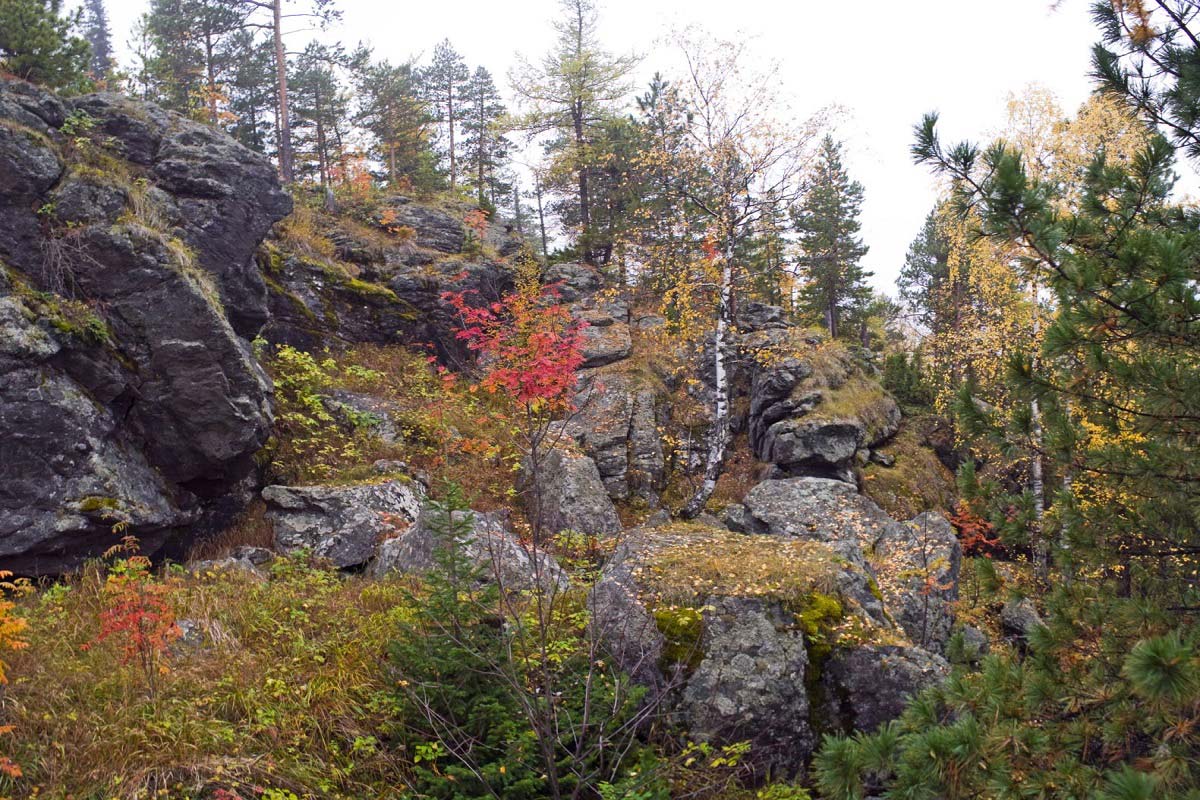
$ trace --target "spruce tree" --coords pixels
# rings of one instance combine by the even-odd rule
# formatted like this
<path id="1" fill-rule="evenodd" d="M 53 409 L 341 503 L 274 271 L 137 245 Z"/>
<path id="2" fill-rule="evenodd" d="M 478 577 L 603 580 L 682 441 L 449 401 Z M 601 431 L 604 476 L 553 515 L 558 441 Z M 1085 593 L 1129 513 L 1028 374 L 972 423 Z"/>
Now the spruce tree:
<path id="1" fill-rule="evenodd" d="M 456 141 L 456 132 L 461 123 L 466 101 L 465 94 L 470 73 L 462 57 L 447 38 L 435 47 L 432 64 L 422 72 L 422 82 L 429 95 L 439 126 L 445 137 L 450 188 L 457 186 L 458 168 Z"/>
<path id="2" fill-rule="evenodd" d="M 84 7 L 84 34 L 91 48 L 91 72 L 94 79 L 104 79 L 110 72 L 114 65 L 111 41 L 111 34 L 104 0 L 86 0 Z"/>
<path id="3" fill-rule="evenodd" d="M 949 258 L 949 246 L 939 221 L 938 210 L 934 209 L 926 218 L 918 235 L 909 246 L 904 263 L 897 278 L 898 294 L 912 320 L 926 331 L 938 331 L 946 322 L 946 297 L 945 288 L 950 277 Z"/>
<path id="4" fill-rule="evenodd" d="M 860 260 L 868 252 L 860 237 L 859 215 L 863 197 L 863 187 L 856 181 L 851 180 L 842 162 L 841 145 L 827 135 L 821 144 L 808 190 L 800 204 L 793 211 L 793 223 L 797 232 L 800 251 L 798 266 L 802 280 L 797 305 L 802 312 L 822 321 L 833 338 L 842 334 L 841 323 L 846 316 L 869 301 L 871 292 L 865 280 L 872 274 L 861 267 Z"/>
<path id="5" fill-rule="evenodd" d="M 64 13 L 62 0 L 0 0 L 0 68 L 22 79 L 56 88 L 68 88 L 79 85 L 87 69 L 91 54 L 87 41 L 73 33 L 82 22 L 82 10 Z"/>

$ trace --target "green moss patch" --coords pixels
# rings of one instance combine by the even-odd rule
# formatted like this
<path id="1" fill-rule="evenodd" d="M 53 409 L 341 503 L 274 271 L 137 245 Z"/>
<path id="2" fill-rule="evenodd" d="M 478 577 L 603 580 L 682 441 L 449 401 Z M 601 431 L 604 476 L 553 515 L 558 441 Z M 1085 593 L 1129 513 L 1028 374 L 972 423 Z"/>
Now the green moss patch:
<path id="1" fill-rule="evenodd" d="M 948 510 L 954 507 L 956 500 L 956 487 L 953 474 L 941 463 L 933 449 L 923 444 L 918 421 L 905 419 L 899 432 L 879 451 L 894 459 L 891 468 L 870 462 L 863 470 L 863 492 L 896 519 L 908 519 L 927 510 Z"/>

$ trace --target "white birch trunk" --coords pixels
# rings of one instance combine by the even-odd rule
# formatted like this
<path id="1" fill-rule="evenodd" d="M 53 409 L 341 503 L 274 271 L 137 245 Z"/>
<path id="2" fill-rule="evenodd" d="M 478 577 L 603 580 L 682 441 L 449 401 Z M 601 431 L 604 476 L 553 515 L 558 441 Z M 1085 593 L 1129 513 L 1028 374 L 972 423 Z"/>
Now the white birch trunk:
<path id="1" fill-rule="evenodd" d="M 734 250 L 733 236 L 727 238 L 721 273 L 719 297 L 719 307 L 714 338 L 714 377 L 715 391 L 714 420 L 709 443 L 704 476 L 701 486 L 682 511 L 684 517 L 693 518 L 699 514 L 714 490 L 721 471 L 729 438 L 729 410 L 730 400 L 725 352 L 727 335 L 732 323 L 733 263 Z"/>

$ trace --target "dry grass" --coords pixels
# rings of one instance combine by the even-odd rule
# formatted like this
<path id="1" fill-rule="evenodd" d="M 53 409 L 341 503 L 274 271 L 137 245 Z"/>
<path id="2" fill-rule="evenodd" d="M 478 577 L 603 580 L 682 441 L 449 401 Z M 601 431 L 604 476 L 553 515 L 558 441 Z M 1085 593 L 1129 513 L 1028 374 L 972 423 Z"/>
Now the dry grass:
<path id="1" fill-rule="evenodd" d="M 297 204 L 293 213 L 275 225 L 275 235 L 285 250 L 305 257 L 327 261 L 332 261 L 336 253 L 335 244 L 322 233 L 321 218 L 318 211 L 308 206 Z"/>
<path id="2" fill-rule="evenodd" d="M 392 722 L 390 685 L 383 665 L 387 642 L 409 611 L 407 585 L 396 579 L 368 583 L 290 558 L 276 562 L 270 580 L 259 581 L 235 572 L 195 577 L 172 573 L 161 578 L 178 618 L 191 620 L 204 634 L 202 644 L 175 642 L 169 653 L 169 672 L 159 676 L 157 696 L 149 697 L 137 665 L 123 663 L 118 641 L 96 642 L 100 615 L 106 606 L 105 574 L 98 568 L 21 603 L 29 622 L 28 648 L 13 655 L 11 679 L 1 703 L 5 722 L 15 726 L 4 747 L 25 773 L 21 779 L 0 784 L 0 795 L 22 797 L 131 798 L 208 796 L 219 786 L 253 797 L 255 787 L 290 791 L 301 797 L 398 797 L 404 793 L 406 766 L 403 754 L 380 745 Z"/>
<path id="3" fill-rule="evenodd" d="M 956 486 L 954 476 L 941 462 L 931 448 L 923 444 L 914 420 L 905 420 L 899 432 L 879 451 L 894 458 L 894 466 L 886 467 L 871 462 L 863 470 L 863 492 L 896 519 L 909 519 L 926 510 L 951 511 L 956 501 Z"/>
<path id="4" fill-rule="evenodd" d="M 273 528 L 265 516 L 266 508 L 264 501 L 256 499 L 248 506 L 230 526 L 212 538 L 197 542 L 193 545 L 188 554 L 187 561 L 213 560 L 227 557 L 236 547 L 247 546 L 273 549 L 275 544 Z"/>
<path id="5" fill-rule="evenodd" d="M 713 596 L 759 597 L 797 604 L 814 592 L 830 594 L 836 591 L 838 573 L 846 566 L 829 547 L 814 542 L 761 535 L 745 535 L 699 525 L 675 523 L 652 530 L 646 564 L 636 574 L 644 589 L 646 598 L 654 605 L 689 605 Z"/>

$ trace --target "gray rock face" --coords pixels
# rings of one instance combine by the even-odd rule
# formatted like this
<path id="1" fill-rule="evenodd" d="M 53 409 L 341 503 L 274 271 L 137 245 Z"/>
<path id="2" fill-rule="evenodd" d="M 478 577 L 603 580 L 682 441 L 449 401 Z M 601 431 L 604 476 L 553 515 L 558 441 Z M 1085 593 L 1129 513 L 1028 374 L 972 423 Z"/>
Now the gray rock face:
<path id="1" fill-rule="evenodd" d="M 482 303 L 495 301 L 512 288 L 512 272 L 501 263 L 485 259 L 467 262 L 452 260 L 413 265 L 398 261 L 364 271 L 361 279 L 353 279 L 345 273 L 314 260 L 290 254 L 263 254 L 258 260 L 270 279 L 269 301 L 271 320 L 263 334 L 268 341 L 309 350 L 346 343 L 401 344 L 422 347 L 430 346 L 444 364 L 461 368 L 470 362 L 468 351 L 456 334 L 461 327 L 455 311 L 442 299 L 445 291 L 465 292 Z M 400 248 L 386 250 L 384 254 L 389 260 Z"/>
<path id="2" fill-rule="evenodd" d="M 604 324 L 590 323 L 582 332 L 583 343 L 582 350 L 585 368 L 604 366 L 629 357 L 632 347 L 629 324 L 603 317 Z"/>
<path id="3" fill-rule="evenodd" d="M 404 479 L 379 483 L 348 486 L 268 486 L 261 493 L 267 504 L 267 518 L 273 526 L 277 548 L 284 552 L 306 549 L 316 556 L 327 559 L 340 569 L 365 566 L 375 555 L 381 541 L 398 527 L 404 527 L 418 519 L 424 499 L 424 491 L 418 484 Z"/>
<path id="4" fill-rule="evenodd" d="M 584 264 L 569 262 L 561 262 L 548 267 L 544 276 L 544 283 L 555 286 L 564 302 L 571 303 L 600 290 L 604 284 L 603 277 L 596 268 Z"/>
<path id="5" fill-rule="evenodd" d="M 111 136 L 124 158 L 152 168 L 153 182 L 170 197 L 170 205 L 162 211 L 178 237 L 195 251 L 199 267 L 215 277 L 230 323 L 239 334 L 250 339 L 261 329 L 268 319 L 266 286 L 252 256 L 273 223 L 291 212 L 291 198 L 280 186 L 272 164 L 219 131 L 115 94 L 95 94 L 71 101 L 74 108 L 88 112 L 104 136 Z"/>
<path id="6" fill-rule="evenodd" d="M 512 532 L 501 515 L 466 511 L 453 511 L 448 520 L 444 511 L 426 507 L 413 525 L 395 537 L 383 541 L 369 569 L 371 576 L 382 577 L 390 572 L 424 574 L 436 567 L 435 555 L 439 547 L 448 545 L 451 535 L 465 557 L 480 570 L 480 581 L 497 583 L 506 591 L 523 591 L 537 587 L 550 591 L 565 589 L 569 582 L 565 573 L 549 555 L 522 544 Z"/>
<path id="7" fill-rule="evenodd" d="M 529 483 L 531 478 L 526 463 L 523 478 L 527 507 L 531 516 L 540 516 L 540 527 L 545 536 L 568 530 L 586 534 L 600 535 L 618 533 L 622 527 L 614 506 L 601 479 L 595 463 L 590 457 L 567 453 L 560 449 L 554 449 L 544 457 L 541 469 L 541 503 L 537 503 Z"/>
<path id="8" fill-rule="evenodd" d="M 622 372 L 588 372 L 582 376 L 576 400 L 577 412 L 570 420 L 568 430 L 593 461 L 611 498 L 627 499 L 631 494 L 653 499 L 664 477 L 665 460 L 658 428 L 657 395 L 636 376 Z"/>
<path id="9" fill-rule="evenodd" d="M 3 385 L 0 389 L 0 473 L 0 554 L 8 568 L 27 573 L 62 573 L 114 543 L 113 524 L 121 521 L 151 555 L 186 530 L 199 533 L 236 509 L 229 499 L 253 467 L 252 456 L 266 440 L 271 425 L 270 386 L 241 337 L 266 316 L 262 298 L 249 298 L 251 254 L 271 224 L 291 207 L 268 162 L 220 134 L 172 114 L 111 95 L 91 95 L 64 102 L 28 84 L 0 78 L 0 266 L 7 270 L 0 286 Z M 101 170 L 76 164 L 80 147 L 133 161 L 146 180 L 132 184 L 122 165 Z M 89 143 L 69 143 L 61 130 L 70 113 L 92 116 Z"/>
<path id="10" fill-rule="evenodd" d="M 902 526 L 886 526 L 874 545 L 873 556 L 881 571 L 880 587 L 893 616 L 915 644 L 942 654 L 951 634 L 954 622 L 954 605 L 958 598 L 958 581 L 962 557 L 961 546 L 949 522 L 936 512 L 925 512 Z"/>
<path id="11" fill-rule="evenodd" d="M 813 474 L 852 480 L 853 459 L 859 450 L 873 446 L 893 435 L 900 426 L 899 406 L 876 382 L 863 377 L 861 368 L 846 354 L 824 353 L 819 358 L 815 355 L 791 355 L 772 357 L 768 365 L 752 371 L 748 425 L 751 444 L 758 459 L 781 466 L 793 474 Z M 792 348 L 791 338 L 775 337 L 772 348 Z"/>
<path id="12" fill-rule="evenodd" d="M 814 737 L 809 722 L 809 703 L 805 681 L 808 658 L 802 633 L 794 624 L 794 617 L 775 604 L 748 598 L 721 598 L 712 603 L 712 612 L 706 612 L 702 645 L 703 657 L 688 680 L 674 712 L 686 720 L 689 733 L 700 740 L 728 743 L 747 740 L 751 742 L 751 755 L 756 768 L 784 774 L 793 773 L 814 747 Z"/>
<path id="13" fill-rule="evenodd" d="M 862 731 L 873 732 L 881 725 L 898 717 L 911 697 L 945 680 L 950 671 L 948 663 L 939 656 L 916 647 L 885 645 L 865 645 L 851 649 L 836 651 L 823 666 L 821 681 L 826 701 L 826 719 L 840 732 Z"/>
<path id="14" fill-rule="evenodd" d="M 389 205 L 396 211 L 396 224 L 411 227 L 416 233 L 416 244 L 420 247 L 448 254 L 456 254 L 462 251 L 466 234 L 466 230 L 462 219 L 442 210 L 411 202 L 407 197 L 396 196 L 390 199 Z"/>
<path id="15" fill-rule="evenodd" d="M 323 405 L 347 430 L 365 429 L 386 444 L 397 444 L 402 437 L 393 416 L 399 410 L 399 405 L 393 401 L 383 397 L 340 390 L 335 390 L 322 398 Z"/>
<path id="16" fill-rule="evenodd" d="M 763 481 L 752 488 L 744 500 L 746 512 L 743 523 L 749 532 L 795 537 L 825 543 L 854 564 L 864 564 L 863 541 L 874 539 L 899 525 L 868 499 L 859 494 L 853 485 L 833 479 L 803 477 Z"/>

